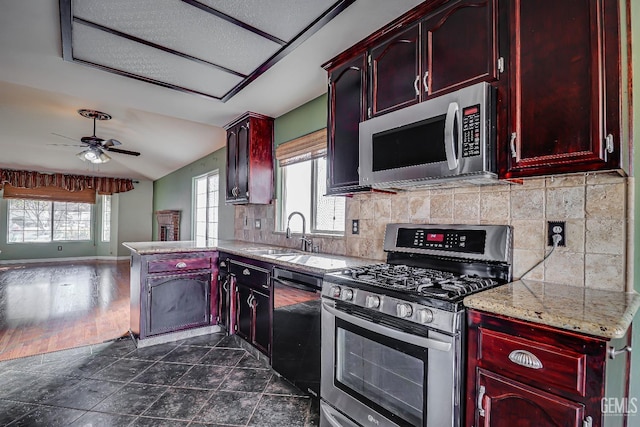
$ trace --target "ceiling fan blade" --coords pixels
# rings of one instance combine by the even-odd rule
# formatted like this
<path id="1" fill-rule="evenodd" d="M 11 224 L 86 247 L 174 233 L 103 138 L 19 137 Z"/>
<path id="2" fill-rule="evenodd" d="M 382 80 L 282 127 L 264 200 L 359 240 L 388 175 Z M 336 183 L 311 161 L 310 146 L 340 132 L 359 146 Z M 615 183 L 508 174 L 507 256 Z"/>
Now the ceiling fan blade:
<path id="1" fill-rule="evenodd" d="M 141 153 L 137 152 L 126 150 L 108 147 L 109 146 L 105 146 L 104 149 L 109 152 L 114 152 L 118 153 L 131 155 L 135 156 L 139 156 L 140 154 Z"/>
<path id="2" fill-rule="evenodd" d="M 70 144 L 54 143 L 45 144 L 48 146 L 59 146 L 76 147 L 82 147 L 86 148 L 86 146 L 85 145 L 75 144 Z"/>
<path id="3" fill-rule="evenodd" d="M 77 142 L 82 142 L 79 139 L 73 138 L 59 134 L 55 133 L 52 133 L 52 135 L 53 135 L 67 139 Z"/>
<path id="4" fill-rule="evenodd" d="M 100 144 L 104 147 L 109 147 L 121 145 L 123 144 L 119 141 L 115 139 L 109 139 Z"/>

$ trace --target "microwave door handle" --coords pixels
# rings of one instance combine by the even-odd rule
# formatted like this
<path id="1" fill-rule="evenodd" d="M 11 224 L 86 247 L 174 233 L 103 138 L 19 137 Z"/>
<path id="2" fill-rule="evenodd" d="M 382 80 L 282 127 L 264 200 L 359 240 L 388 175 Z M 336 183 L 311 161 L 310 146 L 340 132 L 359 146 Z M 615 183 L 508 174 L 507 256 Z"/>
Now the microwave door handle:
<path id="1" fill-rule="evenodd" d="M 459 107 L 456 102 L 451 102 L 448 107 L 445 122 L 444 136 L 445 150 L 448 168 L 452 171 L 458 167 L 458 159 L 455 152 L 457 135 L 455 133 L 455 124 Z"/>

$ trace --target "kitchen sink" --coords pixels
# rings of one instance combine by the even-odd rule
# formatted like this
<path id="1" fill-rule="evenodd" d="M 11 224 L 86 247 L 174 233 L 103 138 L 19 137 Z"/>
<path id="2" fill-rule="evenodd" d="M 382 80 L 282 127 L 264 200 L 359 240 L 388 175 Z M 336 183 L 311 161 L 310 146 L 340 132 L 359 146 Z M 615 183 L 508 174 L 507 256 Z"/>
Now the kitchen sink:
<path id="1" fill-rule="evenodd" d="M 294 249 L 286 248 L 247 248 L 246 251 L 254 254 L 261 255 L 272 255 L 276 256 L 283 255 L 297 255 L 301 252 Z"/>

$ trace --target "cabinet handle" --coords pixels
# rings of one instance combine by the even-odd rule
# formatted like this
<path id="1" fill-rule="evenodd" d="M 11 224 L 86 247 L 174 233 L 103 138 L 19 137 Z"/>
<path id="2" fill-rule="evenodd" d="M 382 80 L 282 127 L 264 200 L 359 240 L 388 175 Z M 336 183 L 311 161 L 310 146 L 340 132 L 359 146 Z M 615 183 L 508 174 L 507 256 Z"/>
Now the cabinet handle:
<path id="1" fill-rule="evenodd" d="M 175 267 L 180 269 L 188 267 L 186 266 L 188 265 L 184 262 L 178 262 Z"/>
<path id="2" fill-rule="evenodd" d="M 251 274 L 250 270 L 247 268 L 245 268 L 242 272 L 243 275 L 248 276 Z"/>
<path id="3" fill-rule="evenodd" d="M 633 347 L 629 346 L 624 346 L 624 347 L 616 351 L 614 347 L 609 347 L 607 352 L 610 359 L 615 359 L 617 356 L 626 352 L 631 353 Z"/>
<path id="4" fill-rule="evenodd" d="M 252 305 L 252 301 L 253 295 L 249 295 L 248 299 L 247 300 L 247 304 L 250 306 L 248 307 L 253 307 Z"/>
<path id="5" fill-rule="evenodd" d="M 267 284 L 262 284 L 261 286 L 266 289 L 269 289 L 269 285 Z"/>
<path id="6" fill-rule="evenodd" d="M 477 400 L 478 414 L 479 416 L 484 418 L 485 416 L 485 411 L 483 406 L 483 402 L 486 391 L 485 386 L 480 386 Z"/>
<path id="7" fill-rule="evenodd" d="M 614 138 L 612 134 L 607 134 L 605 138 L 605 148 L 604 153 L 605 161 L 608 162 L 609 158 L 609 154 L 613 153 L 614 149 Z"/>
<path id="8" fill-rule="evenodd" d="M 223 261 L 221 262 L 220 262 L 219 266 L 221 267 L 225 267 L 227 266 L 225 262 Z"/>
<path id="9" fill-rule="evenodd" d="M 420 80 L 420 76 L 418 74 L 414 82 L 414 87 L 416 96 L 419 96 L 420 94 L 420 92 L 418 86 Z"/>
<path id="10" fill-rule="evenodd" d="M 424 92 L 427 93 L 428 91 L 428 84 L 427 80 L 429 73 L 430 72 L 426 71 L 423 77 L 423 82 Z"/>
<path id="11" fill-rule="evenodd" d="M 517 153 L 515 143 L 517 135 L 516 131 L 511 134 L 510 146 L 511 150 L 511 154 L 513 158 L 517 158 Z"/>
<path id="12" fill-rule="evenodd" d="M 533 354 L 525 350 L 515 350 L 510 353 L 508 357 L 510 361 L 521 366 L 533 369 L 542 369 L 543 365 L 541 361 Z"/>

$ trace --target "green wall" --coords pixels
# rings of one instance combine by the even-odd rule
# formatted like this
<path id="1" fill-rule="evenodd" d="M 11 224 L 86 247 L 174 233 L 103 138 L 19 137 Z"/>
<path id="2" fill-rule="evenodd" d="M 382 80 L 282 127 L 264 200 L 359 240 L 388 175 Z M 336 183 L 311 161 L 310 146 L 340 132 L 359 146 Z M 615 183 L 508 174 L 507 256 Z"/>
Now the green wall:
<path id="1" fill-rule="evenodd" d="M 153 210 L 181 210 L 180 234 L 181 240 L 192 240 L 192 178 L 217 170 L 220 178 L 219 205 L 219 239 L 232 239 L 234 235 L 234 208 L 230 205 L 225 205 L 226 181 L 226 148 L 222 148 L 154 182 L 153 189 Z M 157 222 L 153 219 L 153 232 L 154 240 L 158 240 L 158 231 Z"/>
<path id="2" fill-rule="evenodd" d="M 282 143 L 310 133 L 326 127 L 327 125 L 327 95 L 326 93 L 295 109 L 277 118 L 274 124 L 274 142 L 276 146 Z"/>

